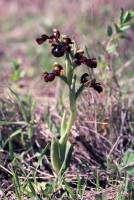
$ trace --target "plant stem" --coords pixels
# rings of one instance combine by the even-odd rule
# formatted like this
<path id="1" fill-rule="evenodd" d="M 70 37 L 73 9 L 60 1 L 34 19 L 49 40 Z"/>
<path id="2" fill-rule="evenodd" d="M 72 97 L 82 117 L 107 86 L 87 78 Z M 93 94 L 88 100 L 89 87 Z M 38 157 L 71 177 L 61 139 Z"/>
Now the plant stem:
<path id="1" fill-rule="evenodd" d="M 69 66 L 70 68 L 69 63 L 69 56 L 67 52 L 66 54 L 66 58 L 65 62 L 66 70 L 66 76 L 68 80 L 69 72 Z"/>
<path id="2" fill-rule="evenodd" d="M 62 136 L 60 140 L 59 143 L 63 145 L 64 144 L 65 146 L 67 142 L 70 135 L 70 131 L 72 127 L 74 121 L 75 115 L 75 111 L 76 110 L 72 111 L 71 110 L 69 120 L 66 128 L 65 135 L 64 133 L 63 138 Z"/>
<path id="3" fill-rule="evenodd" d="M 75 111 L 71 111 L 69 119 L 65 132 L 65 134 L 61 137 L 59 142 L 60 146 L 60 152 L 61 160 L 63 163 L 67 152 L 67 150 L 69 146 L 67 144 L 70 134 L 70 131 L 72 127 L 74 121 L 75 115 Z"/>
<path id="4" fill-rule="evenodd" d="M 67 125 L 65 135 L 66 133 L 68 137 L 66 138 L 69 138 L 70 132 L 71 129 L 75 118 L 75 110 L 73 111 L 71 111 L 68 123 Z"/>
<path id="5" fill-rule="evenodd" d="M 70 58 L 71 60 L 70 55 L 67 51 L 66 53 L 66 58 L 65 62 L 66 68 L 66 77 L 69 85 L 71 85 L 72 77 L 72 67 L 71 62 Z"/>

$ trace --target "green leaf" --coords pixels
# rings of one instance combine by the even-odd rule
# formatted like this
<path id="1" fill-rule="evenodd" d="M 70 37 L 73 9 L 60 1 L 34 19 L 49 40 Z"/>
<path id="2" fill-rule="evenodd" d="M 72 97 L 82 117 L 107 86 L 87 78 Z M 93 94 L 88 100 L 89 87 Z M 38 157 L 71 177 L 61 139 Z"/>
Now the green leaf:
<path id="1" fill-rule="evenodd" d="M 64 164 L 62 167 L 63 167 L 61 171 L 61 175 L 63 175 L 69 167 L 71 163 L 71 161 L 73 150 L 75 144 L 71 144 L 71 145 L 68 150 L 65 157 Z"/>
<path id="2" fill-rule="evenodd" d="M 20 99 L 18 94 L 9 87 L 8 87 L 11 92 L 13 93 L 16 98 L 18 104 L 22 113 L 22 114 L 24 121 L 28 122 L 26 111 L 22 102 Z"/>
<path id="3" fill-rule="evenodd" d="M 79 174 L 77 177 L 77 183 L 78 181 L 77 186 L 77 188 L 76 191 L 78 197 L 81 186 L 81 180 Z"/>
<path id="4" fill-rule="evenodd" d="M 48 143 L 45 148 L 43 150 L 40 156 L 39 157 L 35 171 L 34 176 L 34 180 L 36 184 L 36 174 L 37 170 L 41 163 L 43 159 L 45 154 L 48 147 Z"/>
<path id="5" fill-rule="evenodd" d="M 9 144 L 8 142 L 9 145 L 9 147 L 10 157 L 13 162 L 14 156 L 14 152 L 12 143 L 11 139 L 9 139 Z"/>
<path id="6" fill-rule="evenodd" d="M 130 21 L 134 16 L 134 11 L 128 10 L 130 11 L 128 11 L 124 14 L 124 18 L 123 22 L 126 23 Z"/>
<path id="7" fill-rule="evenodd" d="M 66 126 L 66 111 L 64 111 L 61 123 L 60 133 L 60 137 L 61 136 L 65 134 Z"/>
<path id="8" fill-rule="evenodd" d="M 127 25 L 124 24 L 121 28 L 120 26 L 120 30 L 123 31 L 127 30 L 128 29 L 133 25 L 131 24 L 125 24 Z"/>
<path id="9" fill-rule="evenodd" d="M 39 157 L 37 164 L 36 169 L 37 170 L 41 163 L 43 159 L 49 144 L 47 144 L 45 148 L 43 150 L 40 156 Z"/>
<path id="10" fill-rule="evenodd" d="M 65 134 L 61 137 L 59 142 L 60 146 L 60 159 L 63 164 L 65 157 L 67 149 L 67 146 L 68 136 L 65 131 Z"/>
<path id="11" fill-rule="evenodd" d="M 127 172 L 128 174 L 133 175 L 134 175 L 134 150 L 130 149 L 129 149 L 125 152 L 123 160 L 123 163 L 120 169 L 122 171 L 123 170 Z"/>
<path id="12" fill-rule="evenodd" d="M 56 174 L 58 174 L 60 170 L 62 164 L 60 158 L 60 145 L 58 141 L 55 137 L 52 138 L 51 147 L 51 156 L 50 154 L 51 158 L 51 163 L 54 170 Z"/>
<path id="13" fill-rule="evenodd" d="M 113 37 L 112 39 L 113 41 L 117 41 L 123 39 L 127 39 L 128 37 L 126 35 L 122 34 L 121 35 Z"/>
<path id="14" fill-rule="evenodd" d="M 31 198 L 32 197 L 36 197 L 36 192 L 34 188 L 32 183 L 31 182 L 27 176 L 27 181 L 32 194 Z"/>
<path id="15" fill-rule="evenodd" d="M 26 122 L 24 121 L 13 122 L 5 121 L 0 121 L 0 125 L 8 125 L 12 124 L 21 125 L 28 125 L 26 126 L 30 125 Z"/>
<path id="16" fill-rule="evenodd" d="M 26 177 L 26 173 L 22 164 L 16 159 L 15 160 L 15 161 L 18 166 L 21 170 Z"/>
<path id="17" fill-rule="evenodd" d="M 81 85 L 76 92 L 75 97 L 76 100 L 80 95 L 84 89 L 86 87 L 83 85 Z"/>
<path id="18" fill-rule="evenodd" d="M 5 146 L 8 141 L 12 138 L 16 136 L 22 132 L 22 129 L 18 129 L 18 130 L 11 134 L 5 142 L 4 145 Z"/>
<path id="19" fill-rule="evenodd" d="M 124 13 L 124 9 L 122 7 L 120 10 L 120 24 L 123 24 Z"/>
<path id="20" fill-rule="evenodd" d="M 130 149 L 129 149 L 125 152 L 123 160 L 123 165 L 126 165 L 132 162 L 134 162 L 134 150 Z"/>
<path id="21" fill-rule="evenodd" d="M 15 183 L 18 188 L 19 192 L 21 189 L 21 187 L 18 176 L 17 175 L 13 170 L 12 172 L 14 180 Z"/>
<path id="22" fill-rule="evenodd" d="M 68 151 L 65 164 L 65 170 L 70 166 L 72 155 L 75 144 L 71 144 L 71 145 Z"/>
<path id="23" fill-rule="evenodd" d="M 121 33 L 123 31 L 121 31 L 119 26 L 116 24 L 114 24 L 116 33 Z"/>
<path id="24" fill-rule="evenodd" d="M 86 180 L 82 188 L 80 196 L 81 196 L 82 199 L 83 197 L 86 189 L 87 183 L 87 182 Z"/>
<path id="25" fill-rule="evenodd" d="M 107 33 L 108 37 L 111 37 L 113 33 L 112 27 L 109 25 L 107 29 Z"/>
<path id="26" fill-rule="evenodd" d="M 69 185 L 69 182 L 68 184 L 65 180 L 64 182 L 66 189 L 72 198 L 73 199 L 75 199 L 75 195 L 74 195 L 73 191 Z"/>
<path id="27" fill-rule="evenodd" d="M 18 200 L 21 200 L 21 187 L 18 176 L 17 175 L 14 171 L 14 169 L 12 172 L 13 178 L 15 185 L 15 191 L 18 198 Z"/>

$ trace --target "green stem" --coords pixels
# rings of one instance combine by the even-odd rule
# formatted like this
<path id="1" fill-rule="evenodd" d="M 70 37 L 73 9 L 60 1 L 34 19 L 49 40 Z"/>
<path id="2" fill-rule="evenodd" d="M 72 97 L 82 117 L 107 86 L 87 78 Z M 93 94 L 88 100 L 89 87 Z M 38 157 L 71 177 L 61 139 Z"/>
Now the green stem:
<path id="1" fill-rule="evenodd" d="M 75 110 L 73 111 L 71 111 L 68 123 L 68 125 L 67 125 L 65 134 L 69 135 L 68 136 L 69 139 L 70 131 L 74 122 L 75 116 Z"/>
<path id="2" fill-rule="evenodd" d="M 69 138 L 70 134 L 70 131 L 72 127 L 74 121 L 75 115 L 75 111 L 71 111 L 68 123 L 66 129 L 65 134 L 61 137 L 59 142 L 60 146 L 60 154 L 61 162 L 65 162 L 64 161 L 66 155 L 67 149 L 67 142 Z"/>
<path id="3" fill-rule="evenodd" d="M 66 144 L 70 135 L 70 131 L 74 122 L 75 116 L 75 110 L 73 111 L 71 111 L 68 123 L 66 128 L 65 135 L 64 133 L 63 138 L 62 136 L 59 142 L 61 144 Z"/>
<path id="4" fill-rule="evenodd" d="M 71 85 L 72 77 L 72 66 L 70 58 L 71 60 L 70 55 L 67 51 L 66 54 L 66 58 L 65 62 L 66 68 L 66 76 L 68 83 L 68 85 Z"/>
<path id="5" fill-rule="evenodd" d="M 66 76 L 68 80 L 69 72 L 69 56 L 67 52 L 66 54 L 66 58 L 65 62 L 66 70 Z"/>

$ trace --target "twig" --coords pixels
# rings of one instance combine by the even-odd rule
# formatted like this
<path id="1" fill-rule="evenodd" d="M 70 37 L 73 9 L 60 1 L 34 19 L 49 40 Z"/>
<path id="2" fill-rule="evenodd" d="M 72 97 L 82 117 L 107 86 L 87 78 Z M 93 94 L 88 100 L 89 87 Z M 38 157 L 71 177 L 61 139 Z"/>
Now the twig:
<path id="1" fill-rule="evenodd" d="M 109 153 L 108 155 L 108 159 L 112 153 L 117 145 L 121 137 L 122 136 L 119 136 L 116 141 Z"/>
<path id="2" fill-rule="evenodd" d="M 5 171 L 9 173 L 9 174 L 13 176 L 13 174 L 7 169 L 1 165 L 0 164 L 0 168 L 1 168 Z"/>

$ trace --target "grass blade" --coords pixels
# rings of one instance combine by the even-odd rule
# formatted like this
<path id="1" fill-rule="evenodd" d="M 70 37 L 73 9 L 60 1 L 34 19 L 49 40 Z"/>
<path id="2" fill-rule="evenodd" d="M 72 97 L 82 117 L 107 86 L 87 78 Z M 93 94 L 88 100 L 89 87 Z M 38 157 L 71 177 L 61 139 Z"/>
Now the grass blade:
<path id="1" fill-rule="evenodd" d="M 39 157 L 35 171 L 34 176 L 34 181 L 36 184 L 36 174 L 37 170 L 41 163 L 43 159 L 45 154 L 48 147 L 48 143 L 45 148 L 43 150 L 40 156 Z"/>
<path id="2" fill-rule="evenodd" d="M 73 191 L 69 185 L 65 180 L 64 182 L 66 189 L 72 198 L 73 199 L 75 199 L 75 196 Z"/>

